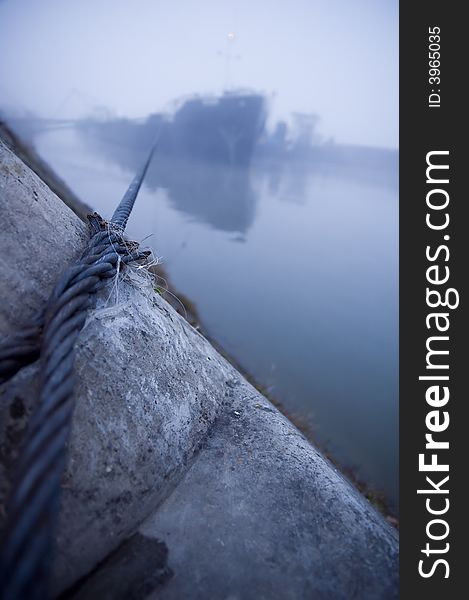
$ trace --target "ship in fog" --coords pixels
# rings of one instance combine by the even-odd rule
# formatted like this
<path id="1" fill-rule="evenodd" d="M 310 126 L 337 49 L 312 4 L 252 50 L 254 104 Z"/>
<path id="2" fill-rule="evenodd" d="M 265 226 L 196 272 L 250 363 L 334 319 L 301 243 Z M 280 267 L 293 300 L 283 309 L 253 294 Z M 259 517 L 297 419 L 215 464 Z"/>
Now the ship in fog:
<path id="1" fill-rule="evenodd" d="M 195 95 L 174 101 L 172 110 L 155 112 L 143 119 L 117 118 L 106 107 L 93 107 L 91 115 L 74 120 L 62 118 L 46 119 L 31 115 L 10 119 L 13 128 L 26 139 L 33 140 L 43 132 L 73 129 L 91 153 L 98 153 L 132 174 L 138 169 L 153 143 L 158 140 L 156 157 L 147 173 L 146 186 L 152 190 L 163 189 L 171 205 L 192 219 L 203 222 L 216 229 L 240 234 L 237 239 L 242 240 L 254 221 L 256 209 L 256 195 L 252 186 L 251 171 L 267 174 L 271 191 L 275 192 L 283 179 L 286 198 L 303 198 L 308 176 L 313 173 L 362 181 L 374 181 L 397 187 L 397 152 L 391 150 L 341 145 L 322 138 L 318 131 L 319 116 L 315 114 L 295 112 L 288 118 L 266 126 L 269 101 L 264 94 L 254 91 L 226 91 L 220 96 Z"/>
<path id="2" fill-rule="evenodd" d="M 152 114 L 142 122 L 125 119 L 101 120 L 87 119 L 80 124 L 84 130 L 108 141 L 113 141 L 132 151 L 145 150 L 151 145 L 154 138 L 158 137 L 158 154 L 169 159 L 181 159 L 193 161 L 204 161 L 237 167 L 247 167 L 251 162 L 256 144 L 263 132 L 266 118 L 266 104 L 264 96 L 254 93 L 227 92 L 219 97 L 195 97 L 184 100 L 172 115 L 161 113 Z"/>

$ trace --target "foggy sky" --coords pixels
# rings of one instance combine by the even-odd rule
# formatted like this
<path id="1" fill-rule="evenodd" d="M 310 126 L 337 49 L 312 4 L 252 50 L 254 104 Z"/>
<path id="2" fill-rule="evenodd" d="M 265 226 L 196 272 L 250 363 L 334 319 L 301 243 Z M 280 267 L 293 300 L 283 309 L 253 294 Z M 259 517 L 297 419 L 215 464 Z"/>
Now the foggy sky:
<path id="1" fill-rule="evenodd" d="M 119 116 L 139 117 L 164 109 L 170 109 L 172 100 L 193 93 L 220 94 L 225 88 L 250 88 L 267 94 L 273 118 L 287 118 L 291 112 L 315 112 L 321 117 L 320 132 L 326 137 L 333 136 L 338 142 L 390 147 L 398 146 L 398 0 L 186 0 L 30 0 L 2 0 L 0 4 L 0 106 L 28 108 L 48 117 L 84 116 L 96 105 L 105 106 Z M 227 73 L 227 50 L 232 56 Z M 227 40 L 230 32 L 235 34 L 234 41 Z"/>

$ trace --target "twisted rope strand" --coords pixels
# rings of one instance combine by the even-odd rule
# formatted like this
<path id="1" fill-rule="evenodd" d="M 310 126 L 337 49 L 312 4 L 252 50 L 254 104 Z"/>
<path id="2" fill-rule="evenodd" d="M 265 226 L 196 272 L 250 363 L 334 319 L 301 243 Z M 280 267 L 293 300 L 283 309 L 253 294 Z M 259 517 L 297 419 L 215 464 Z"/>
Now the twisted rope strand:
<path id="1" fill-rule="evenodd" d="M 74 347 L 96 293 L 127 264 L 146 259 L 151 252 L 139 250 L 137 243 L 126 241 L 122 235 L 155 149 L 154 146 L 141 170 L 132 182 L 117 208 L 110 223 L 105 222 L 97 213 L 89 216 L 91 237 L 79 260 L 65 270 L 57 282 L 44 311 L 37 314 L 27 328 L 7 339 L 0 348 L 0 383 L 10 378 L 20 369 L 40 357 L 41 371 L 40 391 L 37 406 L 29 422 L 25 441 L 18 460 L 7 508 L 7 520 L 0 557 L 0 597 L 5 600 L 12 600 L 36 598 L 42 600 L 47 597 L 48 578 L 60 500 L 60 484 L 66 464 L 66 445 L 70 434 L 73 409 L 74 367 Z"/>

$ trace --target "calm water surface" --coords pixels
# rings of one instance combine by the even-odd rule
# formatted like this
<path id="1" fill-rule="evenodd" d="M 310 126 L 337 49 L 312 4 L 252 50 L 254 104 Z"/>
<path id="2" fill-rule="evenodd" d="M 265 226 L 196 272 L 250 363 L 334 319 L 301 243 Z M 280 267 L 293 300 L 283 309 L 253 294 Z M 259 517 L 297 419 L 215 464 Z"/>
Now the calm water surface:
<path id="1" fill-rule="evenodd" d="M 243 171 L 214 165 L 166 164 L 157 158 L 159 166 L 154 168 L 141 191 L 128 226 L 129 236 L 146 242 L 162 260 L 175 286 L 197 305 L 202 321 L 212 336 L 290 410 L 310 419 L 317 438 L 341 463 L 355 468 L 359 476 L 383 491 L 396 509 L 398 493 L 398 218 L 397 173 L 395 162 L 377 173 L 365 168 L 304 164 L 255 164 Z M 135 165 L 116 155 L 116 149 L 103 142 L 97 146 L 75 131 L 46 132 L 35 139 L 36 148 L 71 188 L 102 215 L 109 218 L 135 172 Z"/>

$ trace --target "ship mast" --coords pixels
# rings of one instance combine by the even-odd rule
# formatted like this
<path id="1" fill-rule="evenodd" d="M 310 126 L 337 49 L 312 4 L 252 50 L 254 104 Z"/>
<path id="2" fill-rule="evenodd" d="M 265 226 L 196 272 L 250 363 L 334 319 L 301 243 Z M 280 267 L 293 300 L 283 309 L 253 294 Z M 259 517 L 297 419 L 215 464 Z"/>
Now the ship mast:
<path id="1" fill-rule="evenodd" d="M 234 42 L 236 37 L 234 32 L 229 32 L 226 38 L 225 59 L 224 89 L 225 92 L 229 90 L 230 86 L 231 64 L 233 57 L 233 48 Z"/>

